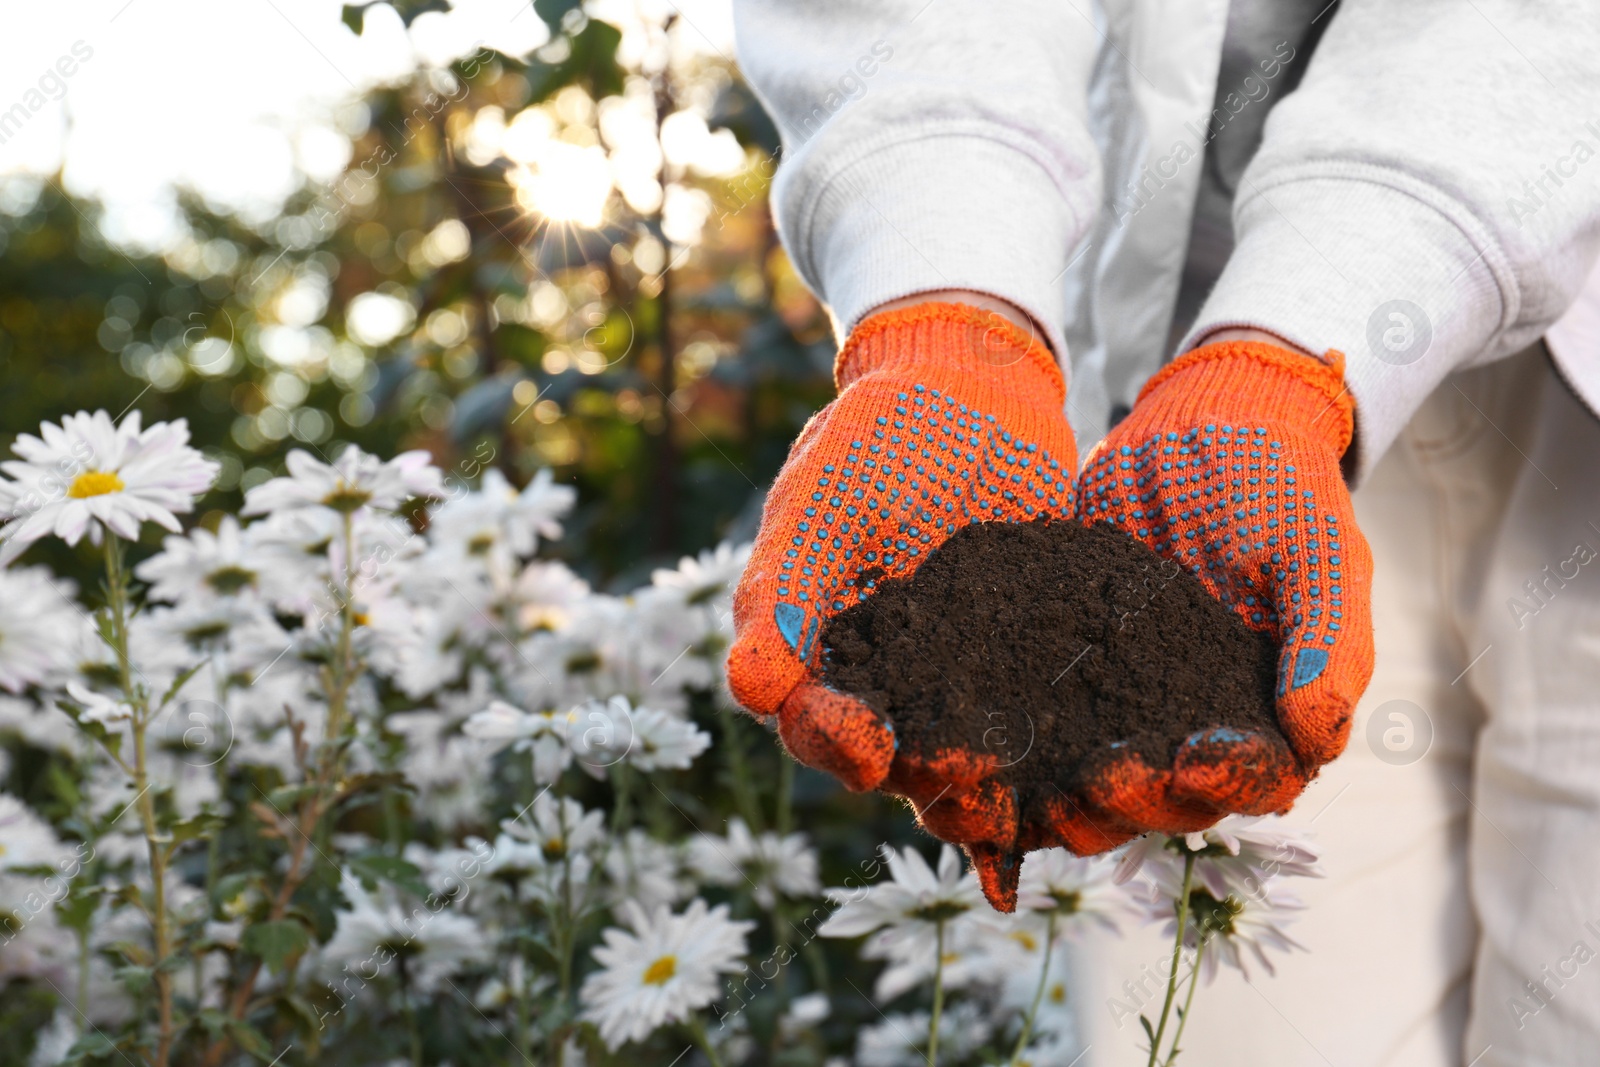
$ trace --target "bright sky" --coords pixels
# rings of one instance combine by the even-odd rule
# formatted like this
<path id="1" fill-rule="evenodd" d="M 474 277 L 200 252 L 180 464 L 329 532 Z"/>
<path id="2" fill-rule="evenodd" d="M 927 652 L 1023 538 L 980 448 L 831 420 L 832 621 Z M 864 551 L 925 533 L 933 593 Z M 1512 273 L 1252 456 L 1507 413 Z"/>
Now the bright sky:
<path id="1" fill-rule="evenodd" d="M 341 0 L 88 0 L 84 2 L 8 4 L 6 33 L 0 36 L 0 174 L 50 174 L 61 168 L 69 191 L 106 202 L 108 236 L 131 243 L 158 245 L 171 233 L 173 188 L 192 188 L 215 207 L 265 221 L 305 178 L 327 180 L 337 175 L 349 156 L 348 133 L 362 128 L 364 110 L 350 105 L 364 90 L 403 78 L 420 66 L 441 66 L 483 44 L 520 57 L 545 43 L 546 31 L 527 0 L 455 0 L 451 12 L 423 15 L 408 31 L 392 8 L 382 3 L 367 9 L 364 33 L 358 38 L 341 22 Z M 625 27 L 624 52 L 629 49 L 630 23 L 655 20 L 666 10 L 681 10 L 680 47 L 710 55 L 733 55 L 730 0 L 615 0 L 592 0 L 591 11 Z"/>

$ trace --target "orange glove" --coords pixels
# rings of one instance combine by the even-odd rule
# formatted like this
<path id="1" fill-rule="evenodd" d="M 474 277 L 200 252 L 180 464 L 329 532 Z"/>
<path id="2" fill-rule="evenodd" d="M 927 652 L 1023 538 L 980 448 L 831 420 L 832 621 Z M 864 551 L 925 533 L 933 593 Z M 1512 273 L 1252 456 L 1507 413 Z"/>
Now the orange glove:
<path id="1" fill-rule="evenodd" d="M 1116 763 L 1083 791 L 1086 809 L 1109 814 L 1125 830 L 1177 833 L 1201 829 L 1227 813 L 1260 814 L 1288 809 L 1320 766 L 1339 755 L 1346 743 L 1356 702 L 1370 680 L 1374 656 L 1369 601 L 1372 572 L 1371 553 L 1357 526 L 1339 462 L 1353 435 L 1353 404 L 1342 384 L 1344 356 L 1330 351 L 1323 361 L 1261 342 L 1224 342 L 1192 350 L 1147 382 L 1132 413 L 1096 447 L 1078 481 L 1080 522 L 1111 522 L 1190 570 L 1251 628 L 1274 632 L 1281 648 L 1277 702 L 1280 723 L 1288 740 L 1227 730 L 1211 730 L 1187 739 L 1172 767 L 1150 767 L 1134 755 Z"/>
<path id="2" fill-rule="evenodd" d="M 1051 352 L 1000 316 L 960 304 L 928 303 L 871 317 L 855 330 L 836 360 L 838 398 L 815 416 L 800 435 L 770 492 L 751 558 L 733 600 L 736 639 L 729 656 L 729 683 L 736 700 L 757 715 L 777 714 L 779 735 L 794 758 L 835 775 L 851 790 L 881 788 L 910 798 L 930 832 L 967 846 L 990 881 L 998 875 L 980 857 L 1011 856 L 1016 838 L 1016 798 L 989 778 L 1002 760 L 994 753 L 946 750 L 918 754 L 899 751 L 890 722 L 854 698 L 827 688 L 819 678 L 822 622 L 868 595 L 878 580 L 908 575 L 958 528 L 979 521 L 1027 521 L 1046 513 L 1066 518 L 1072 510 L 1077 448 L 1063 412 L 1065 387 Z"/>

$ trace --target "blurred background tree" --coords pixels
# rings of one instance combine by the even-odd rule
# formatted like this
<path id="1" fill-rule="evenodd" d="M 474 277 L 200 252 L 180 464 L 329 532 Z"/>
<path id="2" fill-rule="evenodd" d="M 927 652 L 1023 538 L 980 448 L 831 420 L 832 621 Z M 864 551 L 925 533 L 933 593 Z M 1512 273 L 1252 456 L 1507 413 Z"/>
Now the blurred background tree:
<path id="1" fill-rule="evenodd" d="M 525 59 L 484 49 L 373 91 L 337 116 L 351 147 L 348 165 L 332 183 L 305 183 L 276 217 L 253 223 L 181 196 L 183 238 L 154 255 L 105 237 L 98 204 L 70 197 L 59 178 L 0 178 L 0 444 L 68 411 L 104 408 L 115 415 L 137 407 L 148 421 L 187 417 L 196 442 L 224 464 L 210 507 L 233 507 L 244 489 L 278 472 L 292 447 L 332 456 L 348 441 L 382 454 L 422 446 L 448 470 L 465 457 L 489 457 L 518 484 L 544 465 L 581 493 L 566 545 L 570 562 L 602 587 L 629 588 L 678 555 L 753 533 L 762 493 L 806 417 L 829 396 L 832 344 L 822 312 L 798 280 L 776 240 L 765 197 L 779 148 L 776 132 L 724 56 L 670 9 L 654 20 L 622 7 L 614 25 L 570 0 L 539 0 L 520 17 L 545 21 L 550 39 Z M 427 0 L 395 5 L 406 24 L 446 6 Z M 343 20 L 359 35 L 372 8 L 347 5 Z"/>

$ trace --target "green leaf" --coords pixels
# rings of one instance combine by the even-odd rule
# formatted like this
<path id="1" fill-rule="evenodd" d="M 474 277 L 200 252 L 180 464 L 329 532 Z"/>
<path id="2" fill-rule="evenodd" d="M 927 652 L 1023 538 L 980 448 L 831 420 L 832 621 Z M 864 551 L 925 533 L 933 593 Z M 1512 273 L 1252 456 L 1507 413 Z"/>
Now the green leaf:
<path id="1" fill-rule="evenodd" d="M 165 708 L 191 678 L 203 667 L 209 662 L 209 657 L 178 674 L 155 708 L 157 712 Z"/>
<path id="2" fill-rule="evenodd" d="M 432 892 L 422 880 L 420 868 L 398 857 L 380 853 L 370 853 L 353 857 L 348 860 L 348 868 L 370 889 L 379 881 L 387 882 L 415 896 L 426 897 Z"/>
<path id="3" fill-rule="evenodd" d="M 129 963 L 138 966 L 149 967 L 154 961 L 154 957 L 146 947 L 135 942 L 122 940 L 108 944 L 106 948 L 120 956 Z"/>
<path id="4" fill-rule="evenodd" d="M 311 1053 L 315 1054 L 315 1043 L 322 1025 L 322 1019 L 316 1008 L 300 994 L 289 993 L 279 997 L 279 1001 L 296 1017 L 302 1032 L 312 1044 Z"/>
<path id="5" fill-rule="evenodd" d="M 218 906 L 224 906 L 233 901 L 256 881 L 257 876 L 250 873 L 232 873 L 219 878 L 212 889 L 212 902 Z"/>
<path id="6" fill-rule="evenodd" d="M 411 784 L 404 774 L 397 772 L 371 772 L 353 774 L 346 777 L 340 782 L 340 796 L 344 798 L 368 792 L 375 793 L 388 789 L 411 790 Z"/>
<path id="7" fill-rule="evenodd" d="M 306 930 L 299 922 L 291 920 L 276 920 L 253 924 L 245 929 L 240 946 L 246 951 L 261 958 L 271 971 L 282 974 L 288 963 L 303 953 L 308 946 L 309 940 Z"/>
<path id="8" fill-rule="evenodd" d="M 102 608 L 97 611 L 95 617 L 97 632 L 107 646 L 112 649 L 116 649 L 114 620 L 110 608 Z"/>
<path id="9" fill-rule="evenodd" d="M 1156 1040 L 1154 1029 L 1150 1021 L 1145 1015 L 1141 1014 L 1139 1018 L 1140 1023 L 1150 1041 L 1152 1049 L 1154 1048 Z"/>
<path id="10" fill-rule="evenodd" d="M 342 9 L 341 20 L 352 32 L 359 36 L 363 33 L 364 19 L 366 5 L 345 4 Z"/>
<path id="11" fill-rule="evenodd" d="M 115 978 L 120 982 L 131 996 L 138 997 L 149 987 L 152 981 L 152 970 L 147 967 L 129 965 L 116 968 L 113 973 Z"/>
<path id="12" fill-rule="evenodd" d="M 117 1051 L 117 1047 L 108 1036 L 96 1028 L 79 1038 L 71 1047 L 62 1061 L 63 1064 L 77 1064 L 89 1059 L 95 1059 L 108 1056 Z"/>
<path id="13" fill-rule="evenodd" d="M 264 1036 L 251 1025 L 241 1020 L 230 1020 L 227 1027 L 229 1034 L 242 1051 L 264 1062 L 272 1062 L 270 1047 Z"/>
<path id="14" fill-rule="evenodd" d="M 530 65 L 526 74 L 534 102 L 543 101 L 571 83 L 585 85 L 595 99 L 622 93 L 625 74 L 615 61 L 616 50 L 621 40 L 621 32 L 615 27 L 596 19 L 590 19 L 581 31 L 569 36 L 572 50 L 566 59 L 552 66 L 537 61 Z"/>
<path id="15" fill-rule="evenodd" d="M 63 900 L 57 904 L 56 913 L 59 920 L 62 924 L 81 933 L 87 931 L 100 902 L 98 898 L 99 894 L 92 889 L 74 887 Z"/>
<path id="16" fill-rule="evenodd" d="M 313 784 L 301 784 L 287 785 L 276 788 L 267 797 L 268 803 L 282 815 L 288 815 L 294 811 L 304 797 L 314 794 L 317 787 Z"/>
<path id="17" fill-rule="evenodd" d="M 54 703 L 72 718 L 80 730 L 98 742 L 114 756 L 120 758 L 120 750 L 123 736 L 120 732 L 113 734 L 99 721 L 84 718 L 85 710 L 82 705 L 66 697 L 57 696 Z"/>
<path id="18" fill-rule="evenodd" d="M 219 1037 L 226 1029 L 232 1018 L 226 1012 L 213 1008 L 207 1008 L 201 1010 L 196 1017 L 202 1028 L 213 1038 Z"/>
<path id="19" fill-rule="evenodd" d="M 207 838 L 225 826 L 225 822 L 220 816 L 209 813 L 201 813 L 173 824 L 170 828 L 169 832 L 175 845 L 183 842 Z"/>

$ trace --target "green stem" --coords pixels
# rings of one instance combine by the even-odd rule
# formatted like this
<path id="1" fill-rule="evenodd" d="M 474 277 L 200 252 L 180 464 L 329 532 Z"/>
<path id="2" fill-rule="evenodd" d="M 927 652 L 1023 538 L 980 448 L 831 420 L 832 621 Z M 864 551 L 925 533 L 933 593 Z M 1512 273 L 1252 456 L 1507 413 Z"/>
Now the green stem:
<path id="1" fill-rule="evenodd" d="M 408 971 L 405 954 L 400 953 L 396 956 L 403 1016 L 406 1024 L 409 1041 L 409 1048 L 412 1067 L 423 1067 L 423 1061 L 421 1039 L 414 1008 L 411 1001 Z"/>
<path id="2" fill-rule="evenodd" d="M 92 963 L 92 955 L 88 929 L 86 927 L 77 931 L 79 940 L 79 968 L 76 1005 L 79 1010 L 85 1010 L 88 1002 L 90 985 L 90 974 Z"/>
<path id="3" fill-rule="evenodd" d="M 343 730 L 348 690 L 351 680 L 353 633 L 355 622 L 355 609 L 353 597 L 354 563 L 353 521 L 350 513 L 343 513 L 342 517 L 342 537 L 344 549 L 343 572 L 343 587 L 340 593 L 340 631 L 333 665 L 334 683 L 329 694 L 329 712 L 326 730 L 328 741 L 337 740 Z"/>
<path id="4" fill-rule="evenodd" d="M 386 841 L 392 853 L 397 856 L 401 854 L 404 842 L 400 820 L 399 799 L 393 788 L 386 785 L 383 789 L 382 806 Z"/>
<path id="5" fill-rule="evenodd" d="M 1022 1030 L 1010 1058 L 1009 1063 L 1015 1065 L 1026 1048 L 1036 1022 L 1037 1015 L 1048 981 L 1049 971 L 1056 931 L 1057 913 L 1052 909 L 1048 918 L 1046 942 L 1039 979 L 1031 1005 L 1024 1019 Z"/>
<path id="6" fill-rule="evenodd" d="M 527 964 L 525 958 L 525 950 L 519 937 L 516 952 L 506 970 L 507 981 L 515 1000 L 515 1010 L 517 1022 L 516 1040 L 513 1045 L 525 1060 L 530 1058 L 524 1050 L 527 1046 L 531 1033 L 531 1009 L 528 992 Z M 513 914 L 520 926 L 522 922 L 522 906 L 519 881 L 512 881 L 510 888 Z M 515 979 L 515 986 L 510 984 Z"/>
<path id="7" fill-rule="evenodd" d="M 356 673 L 353 651 L 353 633 L 356 615 L 353 586 L 355 576 L 353 518 L 347 511 L 341 515 L 341 535 L 343 548 L 342 587 L 335 590 L 340 602 L 340 629 L 333 658 L 326 671 L 327 707 L 322 761 L 333 760 L 346 726 L 348 694 Z M 312 834 L 320 853 L 326 854 L 330 825 L 319 817 Z M 324 762 L 318 768 L 319 781 L 333 782 L 338 776 L 336 767 L 330 767 Z M 387 800 L 388 787 L 383 788 Z"/>
<path id="8" fill-rule="evenodd" d="M 945 920 L 941 918 L 936 923 L 936 963 L 932 1007 L 930 1017 L 927 1062 L 928 1067 L 937 1067 L 939 1034 L 944 995 L 943 973 L 944 953 Z"/>
<path id="9" fill-rule="evenodd" d="M 694 1043 L 700 1047 L 705 1054 L 711 1067 L 722 1067 L 722 1062 L 709 1038 L 703 1019 L 697 1015 L 693 1015 L 686 1025 Z"/>
<path id="10" fill-rule="evenodd" d="M 572 880 L 570 856 L 570 830 L 566 823 L 566 814 L 563 797 L 557 795 L 555 802 L 563 841 L 562 862 L 562 885 L 558 927 L 556 931 L 559 955 L 558 961 L 561 999 L 564 1005 L 570 1002 L 572 982 L 573 960 L 575 948 L 574 912 L 572 898 Z"/>
<path id="11" fill-rule="evenodd" d="M 116 656 L 122 695 L 133 710 L 130 725 L 134 751 L 133 772 L 137 809 L 147 846 L 152 886 L 151 917 L 155 954 L 153 982 L 156 988 L 158 1011 L 158 1031 L 154 1067 L 167 1066 L 175 1036 L 171 971 L 163 966 L 173 950 L 166 896 L 167 839 L 159 832 L 149 776 L 147 734 L 150 710 L 142 688 L 133 683 L 128 636 L 128 589 L 121 541 L 107 529 L 104 542 L 108 603 L 111 619 L 111 647 Z"/>
<path id="12" fill-rule="evenodd" d="M 1185 864 L 1181 895 L 1177 905 L 1177 927 L 1165 998 L 1158 1026 L 1150 1049 L 1147 1067 L 1155 1067 L 1175 997 L 1178 971 L 1182 955 L 1189 912 L 1189 902 L 1196 854 L 1189 851 L 1185 844 Z"/>
<path id="13" fill-rule="evenodd" d="M 624 763 L 619 762 L 610 768 L 610 772 L 614 798 L 611 826 L 613 836 L 620 837 L 624 833 L 632 819 L 632 798 L 630 768 Z"/>
<path id="14" fill-rule="evenodd" d="M 720 710 L 724 734 L 724 742 L 720 747 L 727 757 L 729 768 L 733 776 L 734 794 L 737 807 L 753 833 L 760 833 L 764 827 L 744 751 L 738 735 L 738 726 L 734 710 L 724 705 Z"/>
<path id="15" fill-rule="evenodd" d="M 795 775 L 795 762 L 779 752 L 779 782 L 775 823 L 777 834 L 786 835 L 791 832 L 793 821 L 793 787 Z"/>
<path id="16" fill-rule="evenodd" d="M 1179 1014 L 1179 1020 L 1175 1032 L 1169 1055 L 1164 1062 L 1166 1067 L 1172 1067 L 1176 1060 L 1180 1050 L 1180 1044 L 1183 1033 L 1192 1012 L 1192 1006 L 1196 990 L 1200 981 L 1201 966 L 1208 939 L 1202 934 L 1199 940 L 1189 979 L 1189 989 L 1185 997 L 1185 1002 Z"/>

